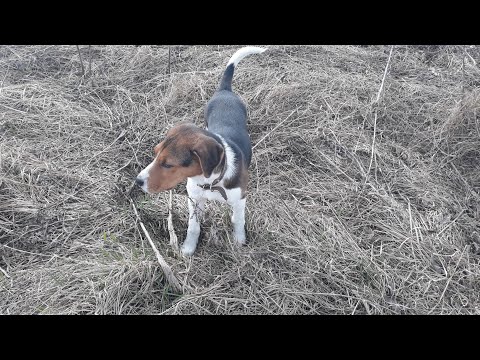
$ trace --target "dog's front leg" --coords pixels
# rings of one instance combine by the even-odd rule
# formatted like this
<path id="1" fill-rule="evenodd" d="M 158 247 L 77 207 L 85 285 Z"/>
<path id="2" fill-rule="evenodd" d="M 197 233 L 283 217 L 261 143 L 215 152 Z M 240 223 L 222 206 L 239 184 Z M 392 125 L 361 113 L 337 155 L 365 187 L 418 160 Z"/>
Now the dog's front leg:
<path id="1" fill-rule="evenodd" d="M 205 199 L 201 198 L 193 199 L 189 197 L 188 201 L 189 213 L 189 220 L 187 234 L 186 238 L 182 246 L 181 250 L 183 255 L 187 256 L 191 256 L 195 251 L 200 233 L 200 222 L 204 211 Z"/>
<path id="2" fill-rule="evenodd" d="M 232 222 L 234 230 L 233 232 L 233 236 L 236 242 L 241 245 L 245 244 L 246 240 L 245 229 L 245 210 L 246 198 L 245 198 L 235 201 L 231 204 L 233 212 L 232 217 Z"/>

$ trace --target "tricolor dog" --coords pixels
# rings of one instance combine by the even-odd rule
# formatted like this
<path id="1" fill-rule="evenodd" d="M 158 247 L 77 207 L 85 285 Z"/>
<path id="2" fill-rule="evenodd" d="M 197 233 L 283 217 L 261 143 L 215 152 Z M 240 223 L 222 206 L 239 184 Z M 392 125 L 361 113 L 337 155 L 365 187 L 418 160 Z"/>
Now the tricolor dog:
<path id="1" fill-rule="evenodd" d="M 255 47 L 243 47 L 234 53 L 227 65 L 218 88 L 206 105 L 204 113 L 206 124 L 206 130 L 189 123 L 180 123 L 167 132 L 165 139 L 154 147 L 155 159 L 137 175 L 136 182 L 146 193 L 154 193 L 171 189 L 187 178 L 189 217 L 187 235 L 181 250 L 183 254 L 189 256 L 193 254 L 196 248 L 200 232 L 200 220 L 206 200 L 215 200 L 229 204 L 232 208 L 233 238 L 239 244 L 244 244 L 246 240 L 245 229 L 245 209 L 248 175 L 247 171 L 251 161 L 252 151 L 251 144 L 246 125 L 247 117 L 246 105 L 232 90 L 231 86 L 234 70 L 240 60 L 249 55 L 263 53 L 266 49 Z"/>

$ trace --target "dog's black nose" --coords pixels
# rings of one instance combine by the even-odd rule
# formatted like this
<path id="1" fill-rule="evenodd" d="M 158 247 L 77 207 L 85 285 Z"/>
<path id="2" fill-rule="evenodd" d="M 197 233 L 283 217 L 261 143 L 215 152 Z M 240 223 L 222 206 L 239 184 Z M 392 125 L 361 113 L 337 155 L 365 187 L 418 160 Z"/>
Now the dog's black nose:
<path id="1" fill-rule="evenodd" d="M 138 186 L 142 187 L 144 183 L 144 180 L 141 179 L 137 177 L 135 181 L 135 182 Z"/>

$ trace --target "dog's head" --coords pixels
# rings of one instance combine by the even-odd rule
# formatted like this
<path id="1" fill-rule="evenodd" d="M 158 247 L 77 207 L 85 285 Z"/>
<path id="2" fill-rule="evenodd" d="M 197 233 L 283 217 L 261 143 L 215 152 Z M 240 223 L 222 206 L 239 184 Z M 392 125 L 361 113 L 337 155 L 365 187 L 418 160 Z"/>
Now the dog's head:
<path id="1" fill-rule="evenodd" d="M 136 183 L 147 193 L 158 193 L 158 192 L 171 189 L 188 177 L 202 175 L 209 178 L 214 170 L 222 161 L 225 155 L 223 145 L 214 138 L 206 131 L 199 128 L 193 124 L 184 123 L 171 128 L 167 133 L 165 139 L 154 147 L 155 158 L 147 167 L 140 172 L 136 179 Z"/>

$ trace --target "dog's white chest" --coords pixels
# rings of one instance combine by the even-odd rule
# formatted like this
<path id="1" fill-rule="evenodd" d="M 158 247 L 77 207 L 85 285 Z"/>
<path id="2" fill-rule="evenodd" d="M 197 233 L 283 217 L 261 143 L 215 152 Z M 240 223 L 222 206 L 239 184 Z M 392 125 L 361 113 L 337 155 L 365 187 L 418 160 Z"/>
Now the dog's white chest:
<path id="1" fill-rule="evenodd" d="M 220 192 L 215 190 L 204 189 L 197 185 L 203 185 L 203 183 L 201 184 L 194 178 L 188 178 L 186 187 L 189 195 L 192 199 L 197 199 L 202 198 L 208 200 L 219 201 L 219 202 L 232 204 L 238 202 L 241 198 L 241 188 L 225 189 L 225 193 L 227 197 L 227 200 L 225 200 Z M 221 182 L 215 186 L 223 186 L 223 180 Z"/>

